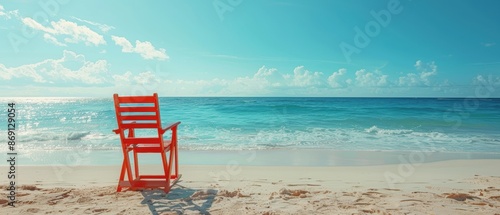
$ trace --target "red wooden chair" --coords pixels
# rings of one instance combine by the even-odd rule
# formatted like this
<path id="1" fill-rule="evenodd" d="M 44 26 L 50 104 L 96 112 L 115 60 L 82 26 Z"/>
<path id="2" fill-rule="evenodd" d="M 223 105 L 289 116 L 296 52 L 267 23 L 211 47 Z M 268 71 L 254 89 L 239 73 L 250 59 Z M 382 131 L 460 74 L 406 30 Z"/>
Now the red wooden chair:
<path id="1" fill-rule="evenodd" d="M 158 95 L 154 92 L 153 96 L 118 96 L 118 94 L 114 94 L 114 103 L 118 128 L 112 131 L 120 135 L 121 144 L 124 156 L 117 191 L 118 193 L 124 188 L 128 188 L 131 190 L 138 190 L 148 188 L 163 188 L 167 194 L 170 190 L 171 186 L 175 184 L 180 177 L 178 173 L 177 127 L 180 123 L 179 121 L 162 128 L 161 123 L 158 99 Z M 141 175 L 139 171 L 138 153 L 160 153 L 163 166 L 163 173 L 160 175 Z M 129 152 L 133 152 L 134 170 L 131 167 L 131 161 L 129 157 Z M 166 132 L 171 134 L 171 140 L 164 140 L 163 136 Z M 141 133 L 154 133 L 154 135 L 137 135 L 138 131 Z"/>

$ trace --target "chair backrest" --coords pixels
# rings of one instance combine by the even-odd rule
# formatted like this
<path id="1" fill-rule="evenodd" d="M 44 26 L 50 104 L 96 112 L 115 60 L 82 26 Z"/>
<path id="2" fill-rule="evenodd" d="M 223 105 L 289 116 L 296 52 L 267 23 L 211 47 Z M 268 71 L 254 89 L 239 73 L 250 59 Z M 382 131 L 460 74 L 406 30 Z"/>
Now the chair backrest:
<path id="1" fill-rule="evenodd" d="M 118 127 L 122 141 L 126 144 L 134 144 L 138 143 L 151 144 L 159 144 L 158 140 L 162 138 L 161 132 L 161 122 L 157 92 L 150 96 L 118 96 L 118 94 L 114 94 L 114 102 Z M 154 138 L 137 138 L 134 134 L 137 129 L 141 129 L 156 130 L 155 134 L 159 135 Z M 125 136 L 125 129 L 129 132 L 128 136 Z"/>

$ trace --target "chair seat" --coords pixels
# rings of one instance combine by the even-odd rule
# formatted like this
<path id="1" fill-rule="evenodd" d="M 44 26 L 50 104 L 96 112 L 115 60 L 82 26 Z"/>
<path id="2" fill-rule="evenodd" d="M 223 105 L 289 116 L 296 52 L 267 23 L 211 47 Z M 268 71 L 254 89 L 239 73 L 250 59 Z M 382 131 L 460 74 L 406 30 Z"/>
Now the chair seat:
<path id="1" fill-rule="evenodd" d="M 160 152 L 169 151 L 170 149 L 170 141 L 163 143 L 165 144 L 163 148 L 163 150 L 159 145 L 153 144 L 138 144 L 130 145 L 127 149 L 130 153 L 130 151 L 134 151 L 144 153 L 156 153 Z"/>

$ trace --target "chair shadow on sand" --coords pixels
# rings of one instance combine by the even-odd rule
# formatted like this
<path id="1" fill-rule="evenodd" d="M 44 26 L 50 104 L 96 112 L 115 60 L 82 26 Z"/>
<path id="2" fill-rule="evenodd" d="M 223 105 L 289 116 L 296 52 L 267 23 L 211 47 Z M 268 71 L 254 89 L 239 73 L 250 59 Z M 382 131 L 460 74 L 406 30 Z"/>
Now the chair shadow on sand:
<path id="1" fill-rule="evenodd" d="M 184 214 L 188 212 L 196 212 L 199 214 L 204 214 L 209 215 L 208 209 L 209 210 L 213 203 L 218 191 L 212 189 L 204 190 L 200 189 L 198 190 L 185 187 L 179 185 L 175 185 L 168 194 L 165 194 L 163 190 L 158 189 L 154 190 L 143 190 L 142 193 L 144 199 L 140 204 L 146 204 L 150 210 L 152 215 L 167 214 Z"/>

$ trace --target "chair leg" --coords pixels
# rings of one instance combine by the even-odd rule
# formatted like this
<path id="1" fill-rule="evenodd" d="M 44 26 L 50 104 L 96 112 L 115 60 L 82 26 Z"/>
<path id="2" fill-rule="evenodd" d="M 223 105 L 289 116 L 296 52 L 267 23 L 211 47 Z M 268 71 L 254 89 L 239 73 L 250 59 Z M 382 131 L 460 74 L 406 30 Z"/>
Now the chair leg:
<path id="1" fill-rule="evenodd" d="M 167 186 L 165 187 L 164 192 L 167 193 L 170 191 L 170 163 L 167 162 L 166 156 L 166 152 L 163 151 L 161 154 L 163 166 Z"/>
<path id="2" fill-rule="evenodd" d="M 126 165 L 125 160 L 122 162 L 122 166 L 120 174 L 119 181 L 117 188 L 117 192 L 121 192 L 122 188 L 120 184 L 120 182 L 124 181 L 124 178 L 126 169 Z"/>
<path id="3" fill-rule="evenodd" d="M 174 155 L 172 154 L 174 154 L 173 151 L 170 151 L 169 161 L 170 165 L 168 166 L 168 170 L 169 174 L 168 177 L 170 180 L 172 175 L 171 172 L 172 174 L 172 169 L 173 159 Z"/>
<path id="4" fill-rule="evenodd" d="M 179 164 L 177 154 L 178 153 L 177 148 L 177 127 L 176 127 L 172 129 L 172 137 L 170 147 L 170 165 L 174 165 L 174 170 L 173 175 L 170 176 L 170 178 L 177 179 L 177 178 L 179 175 Z M 172 155 L 174 159 L 172 162 Z"/>
<path id="5" fill-rule="evenodd" d="M 139 174 L 138 159 L 137 153 L 134 149 L 134 167 L 135 177 L 136 179 L 139 178 Z"/>
<path id="6" fill-rule="evenodd" d="M 123 149 L 124 153 L 124 166 L 125 170 L 127 173 L 128 180 L 130 183 L 130 187 L 133 188 L 134 188 L 133 177 L 131 171 L 132 170 L 131 167 L 130 162 L 129 155 L 128 151 L 125 148 Z"/>
<path id="7" fill-rule="evenodd" d="M 179 176 L 179 166 L 177 154 L 177 144 L 175 143 L 170 150 L 170 169 L 172 169 L 172 164 L 174 169 L 173 172 L 170 177 L 172 179 L 177 179 Z M 173 171 L 171 170 L 170 170 L 171 172 Z"/>
<path id="8" fill-rule="evenodd" d="M 174 177 L 177 179 L 179 175 L 178 174 L 178 153 L 177 140 L 175 140 L 174 151 L 173 149 L 174 156 L 174 160 L 175 170 Z"/>

